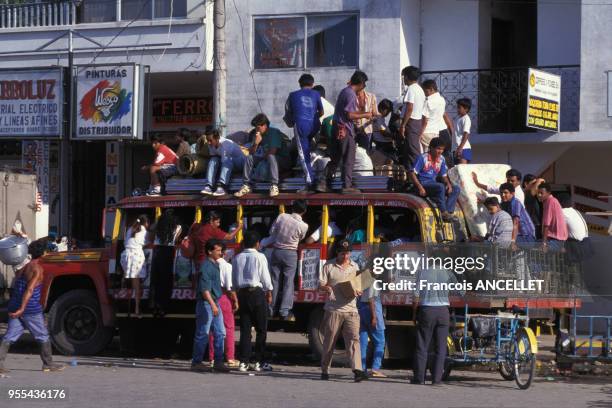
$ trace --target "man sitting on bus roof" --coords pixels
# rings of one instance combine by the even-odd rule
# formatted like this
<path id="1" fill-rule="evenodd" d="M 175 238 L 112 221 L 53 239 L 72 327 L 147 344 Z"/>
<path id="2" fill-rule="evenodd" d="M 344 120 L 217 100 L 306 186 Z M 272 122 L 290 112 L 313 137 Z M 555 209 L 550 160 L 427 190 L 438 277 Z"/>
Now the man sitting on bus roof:
<path id="1" fill-rule="evenodd" d="M 270 122 L 265 114 L 261 113 L 255 116 L 251 121 L 251 125 L 255 127 L 255 135 L 243 168 L 243 185 L 239 191 L 234 194 L 237 197 L 241 197 L 251 192 L 252 176 L 253 171 L 258 164 L 265 161 L 269 171 L 269 180 L 271 184 L 269 192 L 270 197 L 276 197 L 279 193 L 279 172 L 290 168 L 291 164 L 289 147 L 285 140 L 286 136 L 277 128 L 270 127 Z"/>
<path id="2" fill-rule="evenodd" d="M 217 129 L 207 128 L 205 132 L 205 137 L 209 147 L 210 159 L 208 163 L 207 175 L 206 179 L 207 183 L 201 193 L 202 195 L 222 196 L 226 195 L 226 191 L 228 188 L 232 173 L 235 170 L 244 169 L 245 155 L 240 146 L 231 140 L 221 136 Z M 216 190 L 212 191 L 216 182 L 217 185 Z"/>
<path id="3" fill-rule="evenodd" d="M 438 137 L 431 140 L 429 146 L 429 152 L 420 155 L 417 159 L 412 172 L 410 174 L 411 180 L 418 190 L 419 195 L 423 197 L 429 197 L 438 207 L 444 220 L 448 221 L 452 219 L 457 199 L 460 192 L 459 186 L 451 184 L 447 175 L 447 168 L 443 153 L 445 149 L 445 142 Z M 438 176 L 442 179 L 443 183 L 437 181 Z"/>
<path id="4" fill-rule="evenodd" d="M 149 171 L 150 177 L 150 187 L 146 194 L 149 196 L 157 196 L 161 195 L 161 188 L 160 175 L 166 178 L 173 176 L 177 171 L 177 165 L 178 157 L 176 153 L 166 145 L 163 139 L 157 135 L 151 136 L 151 144 L 156 153 L 154 161 L 151 165 L 145 165 L 140 169 L 144 172 Z"/>

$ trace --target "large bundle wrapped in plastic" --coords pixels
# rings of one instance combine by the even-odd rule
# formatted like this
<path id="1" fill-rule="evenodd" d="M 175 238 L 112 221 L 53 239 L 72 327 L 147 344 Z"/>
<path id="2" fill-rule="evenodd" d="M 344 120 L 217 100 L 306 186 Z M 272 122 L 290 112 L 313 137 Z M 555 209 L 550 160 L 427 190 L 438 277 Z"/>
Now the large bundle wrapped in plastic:
<path id="1" fill-rule="evenodd" d="M 496 196 L 490 194 L 476 186 L 472 177 L 473 172 L 477 174 L 479 182 L 488 186 L 498 186 L 506 181 L 505 173 L 510 169 L 510 165 L 498 164 L 460 164 L 449 170 L 448 174 L 452 183 L 460 186 L 461 190 L 458 201 L 464 213 L 467 225 L 471 234 L 474 235 L 484 236 L 487 231 L 487 226 L 490 216 L 486 209 L 480 202 L 489 196 Z"/>

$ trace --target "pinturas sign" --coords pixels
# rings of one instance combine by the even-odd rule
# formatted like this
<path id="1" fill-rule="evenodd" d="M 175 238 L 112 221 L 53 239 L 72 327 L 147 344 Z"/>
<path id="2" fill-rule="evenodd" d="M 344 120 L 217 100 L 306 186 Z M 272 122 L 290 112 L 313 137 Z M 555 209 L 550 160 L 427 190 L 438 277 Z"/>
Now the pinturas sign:
<path id="1" fill-rule="evenodd" d="M 63 108 L 63 84 L 61 68 L 0 71 L 0 138 L 19 138 L 23 137 L 52 138 L 61 137 L 63 128 L 62 123 Z"/>
<path id="2" fill-rule="evenodd" d="M 128 65 L 108 65 L 82 66 L 76 67 L 75 78 L 76 97 L 75 102 L 75 120 L 73 138 L 85 140 L 131 139 L 142 139 L 142 121 L 144 97 L 143 77 L 144 73 L 141 66 L 133 64 Z"/>

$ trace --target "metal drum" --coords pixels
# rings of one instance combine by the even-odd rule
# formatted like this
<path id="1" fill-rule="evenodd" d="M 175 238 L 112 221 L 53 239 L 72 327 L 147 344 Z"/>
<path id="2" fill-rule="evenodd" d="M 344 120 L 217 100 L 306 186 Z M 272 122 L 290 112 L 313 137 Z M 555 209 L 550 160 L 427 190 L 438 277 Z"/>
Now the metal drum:
<path id="1" fill-rule="evenodd" d="M 28 246 L 27 239 L 19 236 L 11 235 L 4 238 L 0 239 L 0 262 L 12 266 L 18 265 L 24 261 L 28 254 Z"/>

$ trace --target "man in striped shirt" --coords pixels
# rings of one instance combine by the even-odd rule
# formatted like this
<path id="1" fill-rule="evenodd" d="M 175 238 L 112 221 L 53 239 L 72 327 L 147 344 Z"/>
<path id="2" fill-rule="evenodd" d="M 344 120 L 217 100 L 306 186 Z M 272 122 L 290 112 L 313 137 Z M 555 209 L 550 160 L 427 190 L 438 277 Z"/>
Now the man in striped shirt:
<path id="1" fill-rule="evenodd" d="M 47 328 L 45 324 L 41 302 L 41 293 L 43 277 L 43 269 L 39 263 L 39 258 L 43 256 L 47 247 L 47 239 L 40 239 L 29 244 L 28 250 L 29 254 L 24 265 L 18 271 L 17 269 L 10 300 L 8 304 L 9 319 L 7 331 L 0 344 L 0 375 L 10 371 L 3 366 L 11 344 L 17 341 L 21 336 L 26 328 L 41 346 L 40 353 L 43 362 L 42 371 L 60 371 L 64 369 L 64 365 L 53 363 L 52 358 L 52 350 Z"/>

